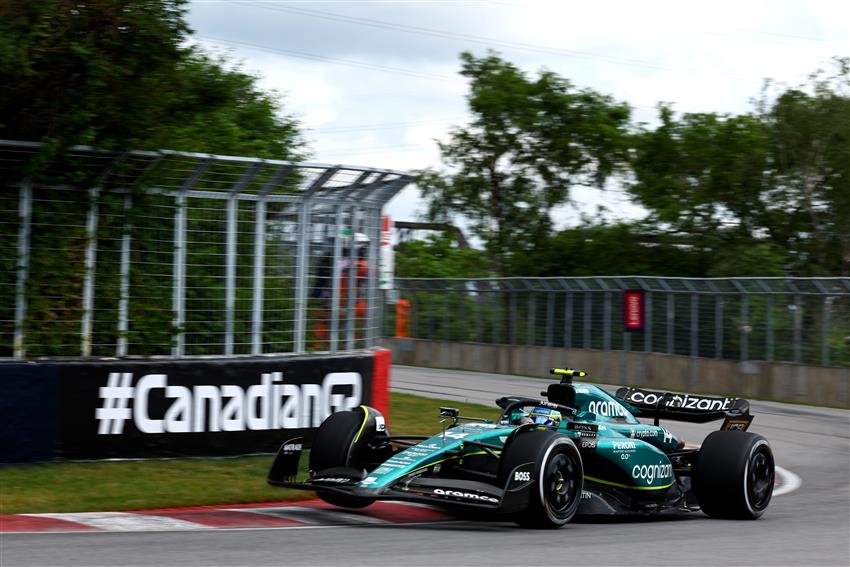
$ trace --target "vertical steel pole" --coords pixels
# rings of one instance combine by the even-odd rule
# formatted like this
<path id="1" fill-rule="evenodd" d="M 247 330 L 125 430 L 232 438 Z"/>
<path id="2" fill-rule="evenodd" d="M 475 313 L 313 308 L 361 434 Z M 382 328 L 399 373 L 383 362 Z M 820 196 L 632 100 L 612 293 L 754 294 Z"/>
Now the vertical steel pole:
<path id="1" fill-rule="evenodd" d="M 821 364 L 824 366 L 829 366 L 830 358 L 829 338 L 831 307 L 832 301 L 832 297 L 826 296 L 823 298 L 822 331 L 821 358 Z"/>
<path id="2" fill-rule="evenodd" d="M 690 324 L 691 338 L 690 357 L 699 357 L 699 295 L 695 293 L 691 295 L 691 303 Z"/>
<path id="3" fill-rule="evenodd" d="M 311 205 L 310 200 L 305 200 L 300 204 L 296 244 L 297 248 L 296 269 L 295 331 L 295 338 L 294 353 L 305 353 L 305 344 L 307 309 L 307 279 L 309 272 L 309 233 Z"/>
<path id="4" fill-rule="evenodd" d="M 238 227 L 238 210 L 239 202 L 235 195 L 231 194 L 227 201 L 226 244 L 225 297 L 225 325 L 224 352 L 225 356 L 232 356 L 234 352 L 234 315 L 235 303 L 236 271 Z"/>
<path id="5" fill-rule="evenodd" d="M 346 350 L 353 350 L 355 347 L 355 340 L 357 288 L 357 253 L 356 236 L 358 227 L 357 222 L 359 222 L 360 212 L 357 208 L 352 208 L 350 223 L 349 269 L 348 278 L 348 295 L 346 309 Z"/>
<path id="6" fill-rule="evenodd" d="M 331 301 L 330 312 L 330 351 L 335 354 L 338 350 L 340 309 L 339 306 L 341 294 L 342 254 L 342 243 L 345 208 L 341 205 L 336 208 L 334 237 L 333 246 L 332 283 Z"/>
<path id="7" fill-rule="evenodd" d="M 674 334 L 675 328 L 675 295 L 671 292 L 667 292 L 667 315 L 667 354 L 674 354 L 675 352 Z"/>
<path id="8" fill-rule="evenodd" d="M 185 283 L 186 223 L 186 191 L 180 191 L 175 199 L 175 215 L 174 236 L 175 246 L 173 262 L 173 286 L 172 309 L 174 316 L 173 324 L 176 334 L 174 343 L 172 347 L 172 356 L 179 359 L 184 355 L 185 339 L 184 325 L 185 321 Z"/>
<path id="9" fill-rule="evenodd" d="M 527 332 L 526 344 L 534 346 L 536 343 L 536 298 L 536 292 L 530 289 L 529 293 L 528 304 L 527 327 L 528 327 Z"/>
<path id="10" fill-rule="evenodd" d="M 120 285 L 118 311 L 118 336 L 116 356 L 123 357 L 128 355 L 129 303 L 130 279 L 131 232 L 132 227 L 129 221 L 129 215 L 132 208 L 132 195 L 128 188 L 124 201 L 124 210 L 125 220 L 123 228 L 120 257 Z"/>
<path id="11" fill-rule="evenodd" d="M 377 338 L 380 334 L 380 328 L 378 323 L 380 314 L 378 281 L 379 265 L 379 253 L 381 234 L 381 222 L 380 209 L 373 209 L 369 215 L 371 221 L 367 228 L 369 239 L 369 251 L 367 279 L 367 301 L 365 339 L 366 348 L 374 347 L 377 343 Z"/>
<path id="12" fill-rule="evenodd" d="M 740 312 L 740 317 L 741 321 L 739 326 L 740 346 L 740 352 L 741 360 L 745 361 L 749 360 L 748 346 L 749 332 L 750 328 L 748 324 L 749 314 L 749 297 L 745 294 L 741 294 L 740 303 L 741 301 Z"/>
<path id="13" fill-rule="evenodd" d="M 603 342 L 603 350 L 607 351 L 611 351 L 611 318 L 612 314 L 611 293 L 606 291 L 603 296 Z"/>
<path id="14" fill-rule="evenodd" d="M 647 291 L 645 293 L 644 334 L 644 348 L 645 352 L 653 352 L 653 292 Z"/>
<path id="15" fill-rule="evenodd" d="M 445 341 L 451 341 L 449 310 L 449 298 L 451 294 L 451 290 L 445 289 L 441 295 L 443 311 L 442 326 L 441 339 Z"/>
<path id="16" fill-rule="evenodd" d="M 549 291 L 547 294 L 547 313 L 546 336 L 546 347 L 553 347 L 554 323 L 555 297 L 553 292 Z"/>
<path id="17" fill-rule="evenodd" d="M 794 299 L 794 312 L 793 321 L 794 327 L 793 331 L 794 353 L 794 363 L 802 363 L 802 303 L 801 296 L 795 294 Z"/>
<path id="18" fill-rule="evenodd" d="M 84 271 L 81 326 L 81 356 L 86 357 L 91 356 L 92 338 L 92 325 L 94 301 L 95 266 L 97 250 L 98 198 L 99 194 L 98 188 L 90 188 L 88 193 L 89 197 L 89 204 L 86 227 L 86 244 L 84 264 Z"/>
<path id="19" fill-rule="evenodd" d="M 723 312 L 724 302 L 722 296 L 717 296 L 715 300 L 715 359 L 721 359 L 723 355 Z"/>
<path id="20" fill-rule="evenodd" d="M 484 308 L 483 293 L 480 289 L 476 289 L 476 301 L 477 339 L 479 343 L 484 343 L 485 332 L 484 317 Z"/>
<path id="21" fill-rule="evenodd" d="M 516 326 L 518 314 L 517 309 L 516 292 L 512 291 L 508 293 L 510 293 L 510 307 L 511 311 L 510 318 L 510 344 L 517 344 L 517 339 Z"/>
<path id="22" fill-rule="evenodd" d="M 564 334 L 564 348 L 572 348 L 572 333 L 574 309 L 574 296 L 572 291 L 566 291 L 565 303 Z"/>
<path id="23" fill-rule="evenodd" d="M 266 202 L 262 197 L 255 202 L 253 277 L 253 287 L 251 329 L 252 340 L 251 354 L 256 355 L 262 354 L 263 317 L 265 278 Z"/>
<path id="24" fill-rule="evenodd" d="M 773 322 L 774 300 L 773 295 L 767 295 L 766 316 L 766 359 L 768 362 L 772 362 L 774 358 L 774 326 Z"/>
<path id="25" fill-rule="evenodd" d="M 30 259 L 30 245 L 32 214 L 32 184 L 28 182 L 20 185 L 19 210 L 19 223 L 17 255 L 17 268 L 14 337 L 13 353 L 15 358 L 21 359 L 25 356 L 24 337 L 24 328 L 27 307 L 26 298 L 26 288 Z"/>
<path id="26" fill-rule="evenodd" d="M 592 343 L 591 340 L 591 327 L 592 305 L 592 297 L 589 291 L 586 290 L 583 292 L 584 296 L 583 331 L 583 348 L 587 349 L 591 348 Z"/>

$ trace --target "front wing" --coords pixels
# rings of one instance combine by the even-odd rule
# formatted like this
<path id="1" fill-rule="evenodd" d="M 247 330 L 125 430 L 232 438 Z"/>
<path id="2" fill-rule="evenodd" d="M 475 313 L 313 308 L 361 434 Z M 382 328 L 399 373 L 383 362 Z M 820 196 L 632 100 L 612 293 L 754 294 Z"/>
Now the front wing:
<path id="1" fill-rule="evenodd" d="M 393 500 L 426 503 L 451 508 L 487 511 L 508 515 L 528 509 L 530 493 L 536 483 L 534 474 L 535 462 L 524 463 L 512 470 L 505 485 L 501 488 L 484 482 L 421 475 L 417 476 L 411 475 L 404 476 L 385 486 L 370 487 L 372 478 L 357 469 L 341 467 L 312 472 L 312 476 L 301 480 L 297 478 L 304 438 L 299 437 L 288 440 L 281 445 L 267 479 L 269 485 L 336 494 L 374 500 Z"/>

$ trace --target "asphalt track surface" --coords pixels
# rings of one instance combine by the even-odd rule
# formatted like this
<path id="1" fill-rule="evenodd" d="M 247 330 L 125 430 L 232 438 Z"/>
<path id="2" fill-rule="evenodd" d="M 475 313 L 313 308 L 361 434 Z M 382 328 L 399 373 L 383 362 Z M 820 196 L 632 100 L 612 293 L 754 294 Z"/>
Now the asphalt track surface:
<path id="1" fill-rule="evenodd" d="M 394 565 L 648 565 L 770 565 L 850 565 L 850 411 L 754 401 L 751 409 L 756 417 L 751 430 L 765 435 L 772 444 L 778 465 L 797 473 L 803 484 L 795 491 L 776 497 L 761 520 L 748 522 L 712 520 L 700 513 L 675 515 L 652 520 L 578 521 L 556 531 L 523 530 L 508 522 L 463 520 L 426 524 L 394 524 L 359 526 L 316 526 L 303 529 L 117 533 L 0 534 L 0 565 L 179 565 Z M 427 396 L 490 404 L 497 396 L 508 394 L 537 395 L 547 382 L 533 378 L 394 366 L 392 390 Z M 670 423 L 670 428 L 692 443 L 699 443 L 715 426 Z"/>

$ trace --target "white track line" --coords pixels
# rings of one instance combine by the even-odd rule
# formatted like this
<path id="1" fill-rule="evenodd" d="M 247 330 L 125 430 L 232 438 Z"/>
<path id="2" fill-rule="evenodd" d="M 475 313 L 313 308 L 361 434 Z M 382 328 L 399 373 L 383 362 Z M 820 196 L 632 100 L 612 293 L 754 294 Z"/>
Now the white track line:
<path id="1" fill-rule="evenodd" d="M 778 466 L 775 466 L 776 475 L 782 479 L 778 487 L 774 488 L 773 496 L 779 496 L 787 494 L 796 490 L 800 487 L 802 483 L 800 477 L 794 473 L 788 470 Z"/>
<path id="2" fill-rule="evenodd" d="M 107 531 L 176 531 L 205 529 L 207 526 L 171 517 L 117 512 L 91 512 L 89 513 L 60 513 L 30 514 L 34 516 L 48 517 L 56 519 L 64 520 L 86 525 Z"/>

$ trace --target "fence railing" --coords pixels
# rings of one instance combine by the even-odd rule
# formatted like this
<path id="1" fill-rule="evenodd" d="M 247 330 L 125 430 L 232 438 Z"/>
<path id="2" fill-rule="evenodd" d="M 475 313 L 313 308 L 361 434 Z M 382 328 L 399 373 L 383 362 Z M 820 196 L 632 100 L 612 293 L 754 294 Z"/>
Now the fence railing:
<path id="1" fill-rule="evenodd" d="M 410 303 L 410 337 L 436 340 L 651 352 L 746 361 L 782 361 L 828 366 L 850 366 L 850 278 L 744 278 L 708 279 L 640 277 L 580 277 L 574 278 L 430 279 L 397 279 L 398 297 Z M 623 293 L 628 290 L 643 290 L 644 328 L 637 332 L 625 330 Z M 389 336 L 395 335 L 394 309 L 385 308 L 384 333 Z"/>
<path id="2" fill-rule="evenodd" d="M 353 350 L 374 345 L 379 334 L 381 308 L 377 275 L 381 207 L 410 180 L 406 174 L 396 171 L 165 151 L 116 154 L 85 147 L 73 148 L 61 168 L 72 166 L 94 181 L 85 186 L 47 181 L 68 177 L 63 170 L 41 172 L 39 179 L 22 174 L 38 156 L 39 144 L 0 140 L 0 182 L 0 204 L 0 358 L 161 356 L 165 357 L 255 355 Z"/>

